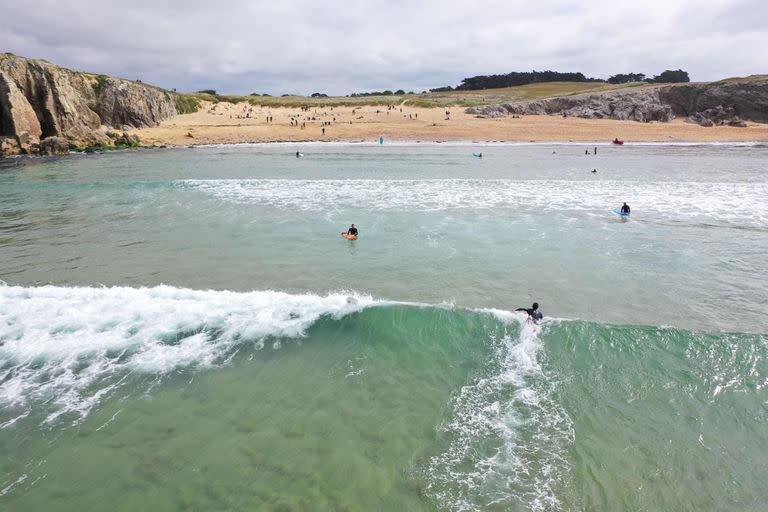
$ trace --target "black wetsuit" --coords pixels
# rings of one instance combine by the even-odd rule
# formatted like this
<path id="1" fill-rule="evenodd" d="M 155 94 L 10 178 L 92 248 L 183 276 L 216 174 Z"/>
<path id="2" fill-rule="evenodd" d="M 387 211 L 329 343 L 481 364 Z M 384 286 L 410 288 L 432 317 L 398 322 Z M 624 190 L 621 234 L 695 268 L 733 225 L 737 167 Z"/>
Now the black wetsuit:
<path id="1" fill-rule="evenodd" d="M 358 231 L 357 228 L 353 227 L 351 229 L 350 227 L 347 233 L 347 234 L 356 236 L 358 235 Z"/>
<path id="2" fill-rule="evenodd" d="M 540 310 L 536 309 L 536 310 L 529 308 L 517 308 L 516 311 L 524 311 L 536 322 L 537 322 L 543 319 L 543 315 Z"/>
<path id="3" fill-rule="evenodd" d="M 628 205 L 624 204 L 621 209 L 621 212 L 624 213 L 630 213 L 630 208 Z"/>

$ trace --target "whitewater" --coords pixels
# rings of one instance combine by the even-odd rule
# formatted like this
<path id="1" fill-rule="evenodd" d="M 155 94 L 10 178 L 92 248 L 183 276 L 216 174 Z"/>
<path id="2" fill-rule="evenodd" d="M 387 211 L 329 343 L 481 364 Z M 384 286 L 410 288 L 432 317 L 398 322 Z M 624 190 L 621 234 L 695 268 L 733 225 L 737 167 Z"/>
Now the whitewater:
<path id="1" fill-rule="evenodd" d="M 419 511 L 756 510 L 766 501 L 768 438 L 763 427 L 768 396 L 768 272 L 768 219 L 760 207 L 768 197 L 767 148 L 760 144 L 601 146 L 598 155 L 586 156 L 580 144 L 331 145 L 307 145 L 300 160 L 287 145 L 216 146 L 53 158 L 19 158 L 0 163 L 0 415 L 0 507 L 11 510 L 100 509 L 105 502 L 117 510 L 415 510 Z M 540 302 L 546 319 L 537 326 L 515 309 Z M 632 218 L 621 220 L 611 210 L 626 201 L 632 206 Z M 356 242 L 339 236 L 353 221 L 361 231 Z M 483 160 L 470 156 L 482 147 Z"/>

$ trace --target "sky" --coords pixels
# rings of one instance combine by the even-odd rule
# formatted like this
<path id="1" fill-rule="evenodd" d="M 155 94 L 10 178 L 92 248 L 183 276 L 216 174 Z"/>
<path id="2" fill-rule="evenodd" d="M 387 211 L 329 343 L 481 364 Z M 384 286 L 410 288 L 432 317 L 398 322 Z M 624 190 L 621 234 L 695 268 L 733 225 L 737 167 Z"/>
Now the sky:
<path id="1" fill-rule="evenodd" d="M 339 95 L 383 89 L 420 91 L 439 86 L 456 85 L 467 76 L 536 70 L 577 71 L 602 79 L 616 73 L 639 72 L 651 76 L 667 69 L 687 69 L 693 81 L 710 81 L 729 77 L 768 73 L 768 0 L 667 0 L 623 1 L 525 0 L 423 1 L 419 0 L 357 1 L 329 0 L 229 0 L 225 2 L 189 0 L 110 2 L 86 0 L 0 0 L 0 51 L 44 60 L 77 70 L 112 75 L 185 91 L 211 89 L 230 94 L 268 93 L 274 95 L 323 93 Z"/>

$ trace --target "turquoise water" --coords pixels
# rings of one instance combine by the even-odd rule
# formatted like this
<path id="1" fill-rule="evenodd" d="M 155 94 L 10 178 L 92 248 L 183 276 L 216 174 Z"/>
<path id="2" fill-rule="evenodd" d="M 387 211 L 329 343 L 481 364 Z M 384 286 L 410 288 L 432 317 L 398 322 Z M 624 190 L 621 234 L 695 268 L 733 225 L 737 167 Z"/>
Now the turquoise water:
<path id="1" fill-rule="evenodd" d="M 768 213 L 768 147 L 758 145 L 600 146 L 596 157 L 577 145 L 483 145 L 483 160 L 471 156 L 477 145 L 314 145 L 310 144 L 167 149 L 45 159 L 13 159 L 0 162 L 0 333 L 0 506 L 13 510 L 137 510 L 422 510 L 426 511 L 761 510 L 768 496 L 763 483 L 768 475 L 767 413 Z M 539 301 L 547 319 L 537 328 L 511 310 Z M 361 238 L 351 243 L 337 234 L 354 221 Z M 633 209 L 628 221 L 611 212 L 625 200 Z"/>

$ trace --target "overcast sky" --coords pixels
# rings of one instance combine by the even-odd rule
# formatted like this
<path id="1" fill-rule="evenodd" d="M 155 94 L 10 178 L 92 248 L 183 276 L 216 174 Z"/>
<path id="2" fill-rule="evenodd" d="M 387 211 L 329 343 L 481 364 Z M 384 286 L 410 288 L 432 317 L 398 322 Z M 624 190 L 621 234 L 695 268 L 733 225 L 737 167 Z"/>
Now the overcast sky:
<path id="1" fill-rule="evenodd" d="M 185 91 L 213 88 L 226 93 L 266 92 L 271 94 L 324 92 L 334 94 L 386 89 L 422 90 L 443 85 L 455 85 L 468 76 L 532 70 L 582 71 L 588 76 L 603 77 L 622 72 L 641 72 L 651 76 L 667 69 L 687 69 L 695 82 L 768 72 L 768 0 L 650 0 L 630 2 L 594 0 L 476 0 L 472 1 L 366 0 L 357 2 L 337 0 L 229 0 L 225 2 L 189 0 L 134 0 L 127 2 L 40 0 L 0 0 L 0 50 L 45 60 L 78 70 L 109 74 Z"/>

